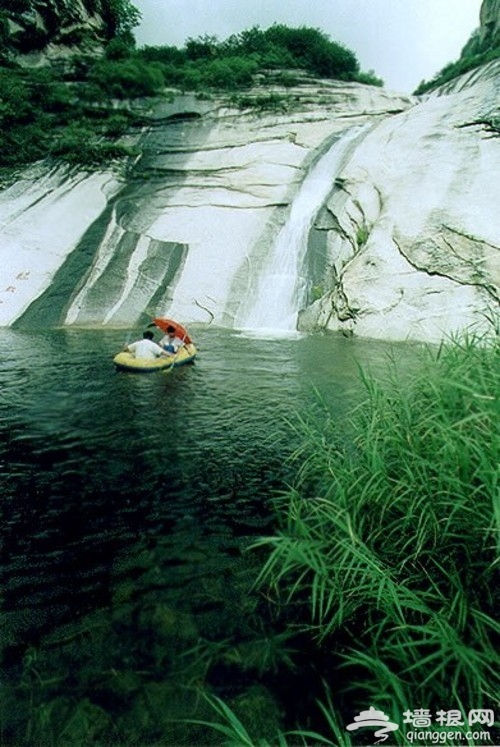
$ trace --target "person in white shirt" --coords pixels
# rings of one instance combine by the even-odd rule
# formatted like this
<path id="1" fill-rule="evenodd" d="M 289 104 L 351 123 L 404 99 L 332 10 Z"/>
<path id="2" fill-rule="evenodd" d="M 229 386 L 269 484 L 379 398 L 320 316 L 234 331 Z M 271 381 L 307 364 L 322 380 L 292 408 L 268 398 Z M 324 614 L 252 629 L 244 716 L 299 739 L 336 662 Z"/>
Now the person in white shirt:
<path id="1" fill-rule="evenodd" d="M 164 349 L 154 341 L 154 335 L 150 330 L 146 330 L 143 334 L 143 339 L 134 342 L 125 346 L 124 350 L 131 353 L 136 358 L 152 360 L 162 356 L 169 357 L 171 354 Z"/>

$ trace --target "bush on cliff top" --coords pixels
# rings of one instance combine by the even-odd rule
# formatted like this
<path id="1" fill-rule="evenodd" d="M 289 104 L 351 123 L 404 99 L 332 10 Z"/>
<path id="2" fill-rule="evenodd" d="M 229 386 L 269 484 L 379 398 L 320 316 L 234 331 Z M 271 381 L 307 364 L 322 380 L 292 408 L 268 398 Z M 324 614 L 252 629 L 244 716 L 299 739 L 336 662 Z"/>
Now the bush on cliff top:
<path id="1" fill-rule="evenodd" d="M 136 49 L 130 31 L 139 18 L 129 0 L 115 0 L 110 5 L 110 20 L 114 35 L 107 45 L 103 58 L 74 57 L 72 71 L 63 73 L 51 68 L 31 70 L 17 67 L 8 53 L 0 61 L 0 129 L 6 133 L 0 145 L 0 167 L 13 168 L 50 156 L 85 165 L 96 165 L 107 162 L 111 156 L 127 155 L 129 150 L 113 141 L 137 120 L 129 113 L 127 102 L 120 106 L 122 125 L 116 133 L 116 103 L 134 98 L 159 95 L 168 87 L 205 93 L 212 90 L 239 92 L 249 88 L 254 82 L 256 73 L 262 69 L 301 69 L 317 76 L 356 81 L 373 85 L 383 85 L 372 73 L 363 73 L 353 52 L 332 41 L 320 30 L 306 27 L 296 28 L 275 24 L 266 30 L 254 27 L 221 42 L 215 37 L 207 35 L 187 41 L 182 49 L 167 46 Z M 87 133 L 85 149 L 81 147 L 74 135 L 74 127 Z M 0 35 L 8 33 L 0 12 Z"/>
<path id="2" fill-rule="evenodd" d="M 361 73 L 356 55 L 341 44 L 331 41 L 328 36 L 319 29 L 307 27 L 291 28 L 281 24 L 274 24 L 265 31 L 256 26 L 221 41 L 215 36 L 206 35 L 195 38 L 189 38 L 182 49 L 166 46 L 147 46 L 137 53 L 144 59 L 161 63 L 164 67 L 166 82 L 184 87 L 198 86 L 228 89 L 251 85 L 253 74 L 259 69 L 281 69 L 288 68 L 304 70 L 318 77 L 325 77 L 353 81 L 359 81 L 380 86 L 384 83 L 372 73 Z M 245 67 L 245 75 L 235 79 L 234 73 L 227 78 L 217 75 L 222 62 L 228 70 Z"/>

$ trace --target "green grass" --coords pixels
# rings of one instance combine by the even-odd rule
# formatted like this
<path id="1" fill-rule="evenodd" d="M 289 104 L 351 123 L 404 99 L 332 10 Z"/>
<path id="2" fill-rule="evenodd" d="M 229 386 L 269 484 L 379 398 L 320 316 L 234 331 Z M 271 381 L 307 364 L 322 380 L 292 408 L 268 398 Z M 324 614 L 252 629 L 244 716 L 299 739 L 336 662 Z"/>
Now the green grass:
<path id="1" fill-rule="evenodd" d="M 319 646 L 337 653 L 341 666 L 330 677 L 345 684 L 335 694 L 333 709 L 350 700 L 350 711 L 370 705 L 389 707 L 396 718 L 408 708 L 442 706 L 461 709 L 493 707 L 499 687 L 498 550 L 500 523 L 499 481 L 500 461 L 500 352 L 497 339 L 488 344 L 474 337 L 425 351 L 420 370 L 409 379 L 399 375 L 393 362 L 391 379 L 383 386 L 364 375 L 368 399 L 353 415 L 354 442 L 344 446 L 328 413 L 323 427 L 302 421 L 298 426 L 304 436 L 304 447 L 295 456 L 298 466 L 296 484 L 276 501 L 281 525 L 275 536 L 262 539 L 257 545 L 270 551 L 258 583 L 275 590 L 283 608 L 295 604 L 310 610 L 302 624 Z"/>
<path id="2" fill-rule="evenodd" d="M 292 747 L 318 745 L 326 745 L 330 747 L 352 747 L 348 732 L 344 734 L 332 712 L 331 703 L 327 705 L 318 704 L 330 729 L 335 741 L 315 731 L 301 729 L 289 731 L 285 733 L 278 732 L 273 736 L 271 741 L 265 738 L 255 738 L 242 722 L 233 709 L 216 696 L 202 695 L 213 711 L 213 720 L 190 720 L 188 723 L 204 726 L 226 737 L 224 744 L 228 747 Z"/>

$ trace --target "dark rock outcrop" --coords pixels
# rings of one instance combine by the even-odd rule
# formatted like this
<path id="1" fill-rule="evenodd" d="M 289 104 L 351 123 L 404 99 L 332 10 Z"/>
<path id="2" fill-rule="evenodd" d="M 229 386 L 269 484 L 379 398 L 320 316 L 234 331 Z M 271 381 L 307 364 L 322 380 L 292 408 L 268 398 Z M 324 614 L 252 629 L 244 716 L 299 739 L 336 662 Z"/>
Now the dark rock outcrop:
<path id="1" fill-rule="evenodd" d="M 109 12 L 105 0 L 7 0 L 0 13 L 5 47 L 7 54 L 17 62 L 24 65 L 37 65 L 74 54 L 97 53 L 112 34 Z"/>
<path id="2" fill-rule="evenodd" d="M 494 48 L 500 45 L 500 0 L 483 0 L 480 13 L 480 25 L 479 34 L 482 49 Z"/>

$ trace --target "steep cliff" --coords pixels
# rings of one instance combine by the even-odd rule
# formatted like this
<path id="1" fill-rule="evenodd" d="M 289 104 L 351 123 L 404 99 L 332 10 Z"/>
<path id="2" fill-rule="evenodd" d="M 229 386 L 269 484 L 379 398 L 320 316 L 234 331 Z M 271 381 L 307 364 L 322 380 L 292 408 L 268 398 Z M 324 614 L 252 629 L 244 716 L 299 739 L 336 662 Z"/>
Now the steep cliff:
<path id="1" fill-rule="evenodd" d="M 3 245 L 10 247 L 4 266 L 5 288 L 0 293 L 0 324 L 10 324 L 17 320 L 32 325 L 44 319 L 46 324 L 132 324 L 143 315 L 170 309 L 183 320 L 233 325 L 247 288 L 260 273 L 263 260 L 287 215 L 290 203 L 311 163 L 339 133 L 354 125 L 379 120 L 412 104 L 409 98 L 367 86 L 318 81 L 305 77 L 302 83 L 286 93 L 289 111 L 264 111 L 249 105 L 246 111 L 229 106 L 229 97 L 204 101 L 191 96 L 179 96 L 172 102 L 156 102 L 151 123 L 141 138 L 142 156 L 125 175 L 69 173 L 63 169 L 48 171 L 42 166 L 0 194 L 0 221 Z M 265 97 L 273 96 L 273 89 L 267 85 Z M 261 85 L 254 96 L 263 97 Z"/>
<path id="2" fill-rule="evenodd" d="M 304 181 L 335 142 L 341 148 L 326 195 L 318 190 L 317 203 L 308 214 L 313 224 L 295 269 L 302 290 L 297 294 L 298 328 L 305 330 L 327 329 L 377 338 L 439 341 L 445 334 L 485 326 L 485 317 L 497 314 L 500 294 L 500 234 L 497 217 L 500 152 L 497 127 L 500 78 L 500 62 L 493 62 L 420 99 L 361 84 L 316 79 L 304 75 L 289 88 L 264 75 L 237 107 L 229 95 L 203 99 L 186 95 L 137 103 L 149 123 L 138 136 L 142 155 L 124 171 L 85 172 L 38 165 L 0 193 L 0 242 L 3 250 L 0 325 L 136 325 L 161 312 L 188 322 L 243 328 L 255 325 L 254 309 L 276 301 L 278 283 L 261 281 L 275 271 L 273 258 L 284 227 L 291 228 Z"/>

